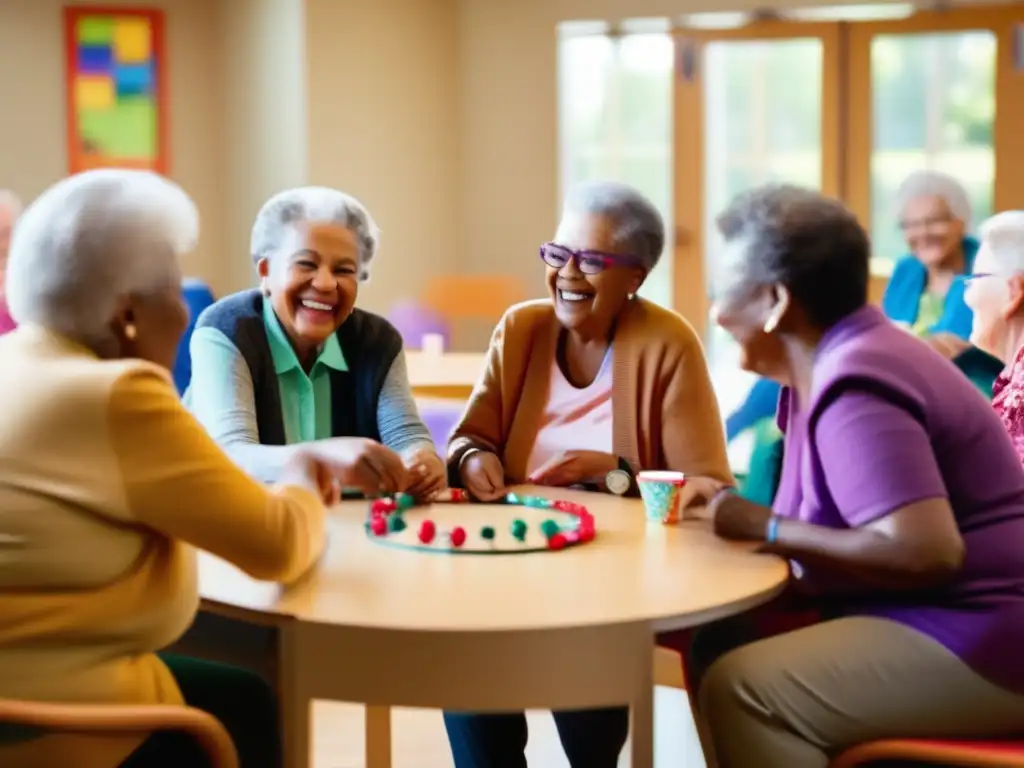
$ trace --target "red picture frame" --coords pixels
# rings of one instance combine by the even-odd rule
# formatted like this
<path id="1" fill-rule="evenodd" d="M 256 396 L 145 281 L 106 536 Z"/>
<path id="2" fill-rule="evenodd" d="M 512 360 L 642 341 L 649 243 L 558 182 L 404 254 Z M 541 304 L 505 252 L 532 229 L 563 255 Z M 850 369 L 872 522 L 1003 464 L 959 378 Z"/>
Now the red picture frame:
<path id="1" fill-rule="evenodd" d="M 149 170 L 166 175 L 169 170 L 169 160 L 165 18 L 162 10 L 125 7 L 70 6 L 64 8 L 65 77 L 66 101 L 66 143 L 69 173 L 76 173 L 96 168 L 113 167 Z"/>

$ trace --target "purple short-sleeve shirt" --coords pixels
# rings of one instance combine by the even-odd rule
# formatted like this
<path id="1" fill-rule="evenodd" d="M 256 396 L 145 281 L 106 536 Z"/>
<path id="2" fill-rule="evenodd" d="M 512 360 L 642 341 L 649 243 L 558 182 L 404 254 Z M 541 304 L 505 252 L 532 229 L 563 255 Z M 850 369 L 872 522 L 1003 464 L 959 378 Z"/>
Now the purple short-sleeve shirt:
<path id="1" fill-rule="evenodd" d="M 778 421 L 786 434 L 782 478 L 774 506 L 778 514 L 835 529 L 869 524 L 913 502 L 934 498 L 949 499 L 965 544 L 965 561 L 960 575 L 948 587 L 923 593 L 887 593 L 856 598 L 834 598 L 839 615 L 874 615 L 901 622 L 935 639 L 992 682 L 1024 694 L 1024 665 L 1018 651 L 1024 646 L 1024 470 L 993 408 L 962 373 L 918 340 L 891 326 L 876 310 L 868 308 L 850 316 L 828 332 L 818 349 L 810 406 L 802 408 L 792 390 L 783 390 Z"/>

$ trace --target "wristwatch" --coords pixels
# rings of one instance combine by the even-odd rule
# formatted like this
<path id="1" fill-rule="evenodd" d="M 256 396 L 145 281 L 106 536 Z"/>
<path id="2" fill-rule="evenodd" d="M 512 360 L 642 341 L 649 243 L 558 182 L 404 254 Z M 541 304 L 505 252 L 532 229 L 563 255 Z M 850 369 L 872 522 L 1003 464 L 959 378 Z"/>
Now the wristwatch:
<path id="1" fill-rule="evenodd" d="M 605 485 L 609 492 L 619 496 L 624 496 L 629 492 L 633 485 L 634 480 L 631 468 L 625 459 L 620 458 L 618 467 L 610 471 L 604 477 Z"/>

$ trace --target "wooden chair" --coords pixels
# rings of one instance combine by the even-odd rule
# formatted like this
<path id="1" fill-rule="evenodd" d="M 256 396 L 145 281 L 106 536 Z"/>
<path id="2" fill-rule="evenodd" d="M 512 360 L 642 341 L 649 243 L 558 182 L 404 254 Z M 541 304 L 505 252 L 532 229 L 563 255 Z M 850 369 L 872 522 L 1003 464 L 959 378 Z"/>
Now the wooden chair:
<path id="1" fill-rule="evenodd" d="M 50 732 L 119 736 L 130 734 L 146 735 L 159 731 L 174 731 L 184 733 L 192 737 L 208 756 L 211 768 L 238 768 L 238 757 L 232 740 L 222 725 L 208 713 L 191 707 L 168 705 L 118 705 L 49 703 L 0 699 L 0 724 L 14 727 L 16 734 L 0 734 L 0 742 L 35 738 Z"/>
<path id="2" fill-rule="evenodd" d="M 957 741 L 937 740 L 893 739 L 870 742 L 849 749 L 830 762 L 830 768 L 855 768 L 872 765 L 880 761 L 910 761 L 917 763 L 965 768 L 1024 768 L 1024 740 L 961 740 Z"/>

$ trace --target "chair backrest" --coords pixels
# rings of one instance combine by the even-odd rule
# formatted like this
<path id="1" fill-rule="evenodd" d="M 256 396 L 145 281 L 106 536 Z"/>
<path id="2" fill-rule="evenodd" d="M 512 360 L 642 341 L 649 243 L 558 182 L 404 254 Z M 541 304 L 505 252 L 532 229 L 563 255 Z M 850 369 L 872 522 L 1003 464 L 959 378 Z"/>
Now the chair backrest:
<path id="1" fill-rule="evenodd" d="M 428 281 L 423 297 L 424 304 L 450 319 L 485 319 L 496 323 L 509 307 L 528 298 L 526 286 L 520 278 L 509 275 L 448 275 L 435 277 Z"/>
<path id="2" fill-rule="evenodd" d="M 186 278 L 182 285 L 183 295 L 190 314 L 189 324 L 180 342 L 173 372 L 173 378 L 180 395 L 186 391 L 191 377 L 191 360 L 189 350 L 191 337 L 194 330 L 196 321 L 201 312 L 213 303 L 215 299 L 211 289 L 199 279 L 193 278 Z"/>
<path id="3" fill-rule="evenodd" d="M 4 733 L 7 740 L 26 740 L 54 732 L 101 736 L 122 736 L 126 734 L 146 735 L 161 731 L 174 731 L 190 735 L 208 756 L 211 768 L 239 768 L 238 756 L 231 738 L 220 722 L 206 712 L 191 707 L 167 705 L 132 705 L 68 704 L 0 699 L 0 723 L 8 726 Z"/>

